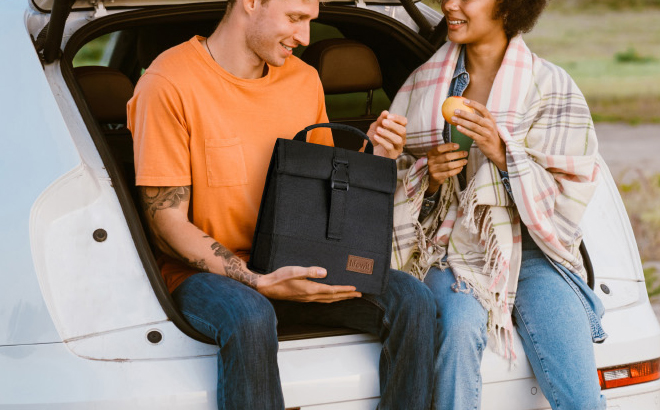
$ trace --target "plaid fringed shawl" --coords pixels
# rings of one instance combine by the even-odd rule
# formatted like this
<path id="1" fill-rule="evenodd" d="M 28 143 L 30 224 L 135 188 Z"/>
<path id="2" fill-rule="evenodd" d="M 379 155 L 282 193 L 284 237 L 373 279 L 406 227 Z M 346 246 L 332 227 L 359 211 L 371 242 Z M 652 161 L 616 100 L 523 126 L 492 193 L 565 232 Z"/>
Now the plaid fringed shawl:
<path id="1" fill-rule="evenodd" d="M 582 234 L 578 225 L 596 186 L 598 172 L 596 136 L 588 107 L 582 94 L 565 71 L 531 53 L 519 35 L 510 41 L 487 102 L 487 107 L 497 121 L 500 135 L 506 145 L 506 157 L 513 199 L 507 194 L 496 166 L 484 156 L 474 143 L 471 149 L 466 170 L 469 183 L 461 193 L 456 195 L 457 178 L 453 177 L 442 185 L 440 198 L 434 212 L 421 223 L 417 220 L 428 183 L 426 152 L 433 147 L 444 142 L 442 136 L 444 122 L 440 107 L 447 96 L 461 46 L 448 42 L 428 61 L 412 73 L 400 90 L 392 104 L 391 111 L 408 117 L 406 148 L 397 161 L 398 181 L 395 202 L 392 266 L 422 279 L 432 266 L 451 267 L 459 283 L 464 282 L 489 313 L 488 332 L 496 338 L 498 351 L 514 360 L 511 313 L 516 294 L 521 258 L 521 221 L 526 225 L 531 236 L 545 254 L 586 280 L 586 273 L 579 251 Z"/>

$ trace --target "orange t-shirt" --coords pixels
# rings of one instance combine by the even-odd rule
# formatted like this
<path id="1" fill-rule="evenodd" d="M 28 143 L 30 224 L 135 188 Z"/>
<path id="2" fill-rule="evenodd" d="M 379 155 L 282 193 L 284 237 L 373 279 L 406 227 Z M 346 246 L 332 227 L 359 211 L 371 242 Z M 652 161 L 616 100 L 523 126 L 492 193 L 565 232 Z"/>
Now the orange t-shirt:
<path id="1" fill-rule="evenodd" d="M 232 75 L 220 67 L 200 44 L 201 37 L 194 37 L 189 41 L 165 51 L 148 68 L 137 84 L 134 96 L 128 103 L 128 125 L 134 137 L 136 184 L 140 186 L 192 186 L 190 217 L 191 222 L 241 258 L 248 261 L 261 198 L 272 151 L 277 138 L 291 138 L 305 126 L 327 121 L 323 91 L 317 72 L 296 57 L 288 57 L 282 67 L 270 66 L 266 75 L 258 79 L 243 79 Z M 163 255 L 158 262 L 169 290 L 173 291 L 183 280 L 198 271 L 172 258 Z M 311 133 L 310 141 L 332 146 L 332 137 L 328 128 Z"/>

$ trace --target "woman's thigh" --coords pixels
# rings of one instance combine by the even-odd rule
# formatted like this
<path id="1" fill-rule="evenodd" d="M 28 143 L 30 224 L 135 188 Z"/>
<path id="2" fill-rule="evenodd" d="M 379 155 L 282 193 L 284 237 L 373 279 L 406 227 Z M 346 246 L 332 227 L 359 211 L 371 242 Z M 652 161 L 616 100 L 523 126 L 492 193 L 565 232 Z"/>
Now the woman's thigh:
<path id="1" fill-rule="evenodd" d="M 518 332 L 522 339 L 525 351 L 544 393 L 554 408 L 595 409 L 600 408 L 602 402 L 597 376 L 589 322 L 585 309 L 575 291 L 557 271 L 553 265 L 540 251 L 524 253 L 513 314 Z"/>
<path id="2" fill-rule="evenodd" d="M 466 289 L 465 284 L 457 284 L 455 277 L 451 269 L 444 269 L 432 268 L 423 281 L 432 291 L 438 312 L 438 320 L 442 340 L 452 335 L 463 338 L 468 337 L 474 339 L 480 349 L 484 348 L 487 340 L 486 331 L 488 313 L 474 296 L 470 290 Z"/>

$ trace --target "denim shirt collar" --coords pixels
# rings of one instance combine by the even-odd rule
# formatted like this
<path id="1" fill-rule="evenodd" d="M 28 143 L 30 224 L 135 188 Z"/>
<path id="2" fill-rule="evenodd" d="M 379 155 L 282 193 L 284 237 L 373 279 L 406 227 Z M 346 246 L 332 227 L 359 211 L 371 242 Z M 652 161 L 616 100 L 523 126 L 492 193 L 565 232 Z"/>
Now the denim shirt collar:
<path id="1" fill-rule="evenodd" d="M 466 69 L 465 60 L 465 47 L 461 45 L 461 48 L 455 69 L 453 74 L 448 93 L 448 96 L 462 96 L 470 81 L 469 74 Z M 450 140 L 449 132 L 450 132 L 449 124 L 445 122 L 445 126 L 443 130 L 443 139 L 447 144 Z"/>
<path id="2" fill-rule="evenodd" d="M 452 96 L 462 96 L 470 81 L 469 74 L 466 69 L 465 60 L 465 48 L 466 47 L 462 46 L 452 78 L 449 93 Z"/>

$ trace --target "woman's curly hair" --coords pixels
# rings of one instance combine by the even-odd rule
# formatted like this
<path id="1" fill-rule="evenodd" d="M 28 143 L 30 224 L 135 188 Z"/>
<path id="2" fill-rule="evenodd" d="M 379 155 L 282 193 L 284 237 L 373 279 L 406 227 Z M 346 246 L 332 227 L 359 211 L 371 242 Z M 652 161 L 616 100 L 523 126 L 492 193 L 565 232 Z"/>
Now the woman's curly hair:
<path id="1" fill-rule="evenodd" d="M 505 33 L 509 39 L 521 33 L 526 33 L 531 31 L 548 2 L 548 0 L 498 0 L 495 5 L 494 16 L 495 19 L 501 18 L 503 20 Z"/>

